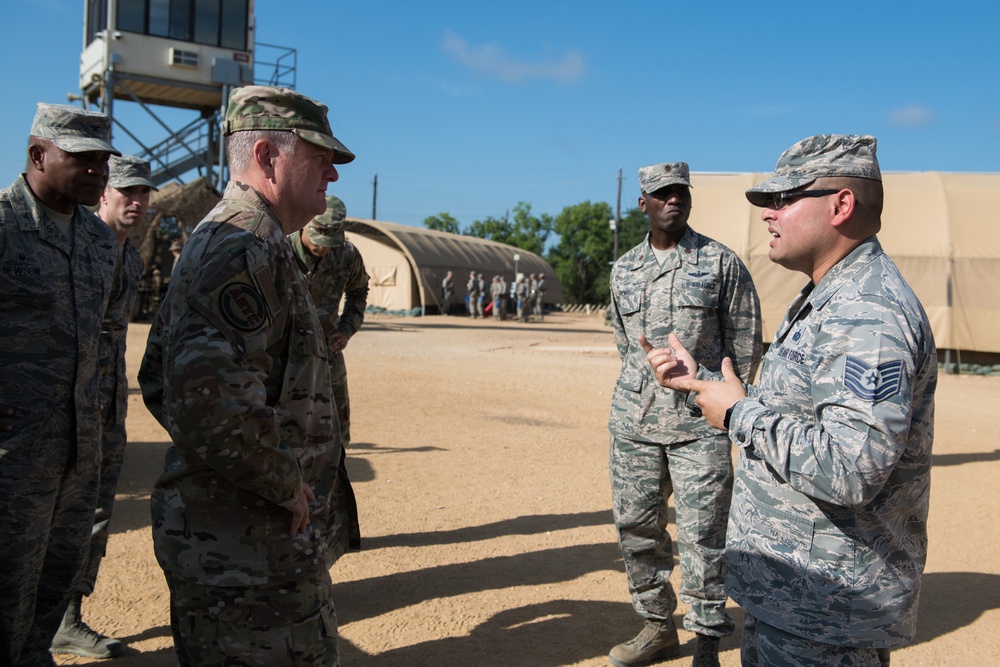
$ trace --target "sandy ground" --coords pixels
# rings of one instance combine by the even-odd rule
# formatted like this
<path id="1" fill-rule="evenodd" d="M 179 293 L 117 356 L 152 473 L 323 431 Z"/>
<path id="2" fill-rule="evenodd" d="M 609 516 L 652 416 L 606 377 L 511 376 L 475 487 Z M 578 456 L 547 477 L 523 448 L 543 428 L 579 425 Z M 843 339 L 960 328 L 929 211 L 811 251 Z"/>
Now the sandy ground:
<path id="1" fill-rule="evenodd" d="M 441 317 L 411 318 L 371 317 L 347 349 L 353 416 L 353 443 L 347 462 L 360 504 L 364 551 L 346 556 L 332 569 L 345 667 L 598 666 L 614 644 L 633 635 L 641 624 L 631 608 L 610 514 L 606 419 L 618 362 L 610 331 L 597 316 L 558 314 L 528 325 Z M 1000 378 L 942 376 L 937 396 L 937 419 L 930 521 L 930 549 L 915 643 L 893 653 L 893 667 L 949 665 L 975 667 L 1000 664 L 1000 461 L 995 422 L 1000 396 Z M 143 407 L 134 379 L 149 326 L 135 324 L 129 332 L 129 363 L 133 385 L 128 423 L 130 437 L 109 548 L 94 595 L 84 602 L 84 615 L 91 625 L 128 643 L 125 655 L 111 662 L 57 656 L 59 664 L 106 664 L 118 667 L 164 667 L 176 665 L 169 633 L 166 587 L 151 550 L 147 497 L 161 463 L 167 437 Z M 739 665 L 738 634 L 723 641 L 722 665 Z M 682 656 L 665 664 L 690 665 L 692 634 L 681 631 Z"/>

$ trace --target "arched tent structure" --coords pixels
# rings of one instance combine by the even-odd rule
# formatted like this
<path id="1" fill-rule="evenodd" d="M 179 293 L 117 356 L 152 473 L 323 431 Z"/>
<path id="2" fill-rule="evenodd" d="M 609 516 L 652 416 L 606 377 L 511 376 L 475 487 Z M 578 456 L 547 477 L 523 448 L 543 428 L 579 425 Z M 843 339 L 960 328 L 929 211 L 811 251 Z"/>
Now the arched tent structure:
<path id="1" fill-rule="evenodd" d="M 423 311 L 438 312 L 441 307 L 441 284 L 447 272 L 451 269 L 455 282 L 455 294 L 452 298 L 453 304 L 462 300 L 470 271 L 482 273 L 488 285 L 494 275 L 502 275 L 509 285 L 515 276 L 515 253 L 518 257 L 516 271 L 522 274 L 545 274 L 546 290 L 544 300 L 546 304 L 563 303 L 562 286 L 551 267 L 541 256 L 503 243 L 395 223 L 347 217 L 346 236 L 360 251 L 371 279 L 368 303 L 389 310 L 408 310 L 419 308 Z"/>
<path id="2" fill-rule="evenodd" d="M 927 312 L 938 348 L 1000 354 L 1000 205 L 1000 174 L 924 173 L 883 173 L 885 199 L 879 240 L 913 288 Z M 761 209 L 751 206 L 743 195 L 746 189 L 772 175 L 763 173 L 720 174 L 692 173 L 694 203 L 690 220 L 692 227 L 734 249 L 749 268 L 761 299 L 765 342 L 772 338 L 790 303 L 808 280 L 803 274 L 795 273 L 770 262 L 767 256 L 771 237 L 760 217 Z"/>

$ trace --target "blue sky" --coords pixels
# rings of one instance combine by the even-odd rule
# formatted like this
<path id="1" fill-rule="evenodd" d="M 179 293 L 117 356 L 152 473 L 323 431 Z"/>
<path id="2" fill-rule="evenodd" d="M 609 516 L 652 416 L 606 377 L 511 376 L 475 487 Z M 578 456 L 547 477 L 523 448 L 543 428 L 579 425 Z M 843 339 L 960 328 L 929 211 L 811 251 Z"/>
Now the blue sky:
<path id="1" fill-rule="evenodd" d="M 377 218 L 420 226 L 425 217 L 447 211 L 465 225 L 488 216 L 500 217 L 522 200 L 536 213 L 558 214 L 563 207 L 587 200 L 615 203 L 618 168 L 623 168 L 622 210 L 635 206 L 638 167 L 662 161 L 686 160 L 694 171 L 771 171 L 779 154 L 796 140 L 820 132 L 870 133 L 879 138 L 879 159 L 884 171 L 1000 172 L 1000 3 L 986 2 L 746 2 L 446 1 L 257 0 L 257 40 L 298 50 L 297 90 L 328 104 L 334 133 L 358 155 L 330 190 L 346 201 L 350 216 L 371 217 L 373 177 L 378 174 Z M 77 92 L 84 0 L 2 0 L 0 54 L 6 65 L 0 182 L 7 184 L 23 169 L 27 134 L 37 101 L 64 103 L 68 92 Z M 163 133 L 140 119 L 141 138 L 159 139 Z M 127 152 L 135 147 L 121 134 L 115 144 Z"/>

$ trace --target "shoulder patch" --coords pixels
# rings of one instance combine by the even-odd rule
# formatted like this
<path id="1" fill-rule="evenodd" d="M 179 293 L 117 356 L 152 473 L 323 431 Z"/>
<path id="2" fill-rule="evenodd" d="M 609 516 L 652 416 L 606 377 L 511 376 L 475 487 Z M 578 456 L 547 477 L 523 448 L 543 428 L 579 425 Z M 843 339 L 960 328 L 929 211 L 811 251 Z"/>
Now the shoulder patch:
<path id="1" fill-rule="evenodd" d="M 848 355 L 845 362 L 844 385 L 860 399 L 875 402 L 884 400 L 898 393 L 900 388 L 903 362 L 899 360 L 886 362 L 873 367 L 861 360 Z"/>
<path id="2" fill-rule="evenodd" d="M 262 328 L 266 321 L 268 312 L 263 298 L 258 290 L 249 284 L 238 282 L 233 282 L 226 285 L 219 293 L 219 308 L 226 321 L 238 330 L 246 332 L 255 332 Z"/>

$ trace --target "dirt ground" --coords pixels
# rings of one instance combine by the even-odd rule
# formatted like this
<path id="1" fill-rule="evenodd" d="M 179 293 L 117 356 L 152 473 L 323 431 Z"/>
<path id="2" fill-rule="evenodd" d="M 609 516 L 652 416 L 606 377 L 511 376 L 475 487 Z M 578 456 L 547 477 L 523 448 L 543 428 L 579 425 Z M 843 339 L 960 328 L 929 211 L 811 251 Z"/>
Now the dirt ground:
<path id="1" fill-rule="evenodd" d="M 610 331 L 596 315 L 554 314 L 541 323 L 474 321 L 458 317 L 393 318 L 371 316 L 347 349 L 353 417 L 348 466 L 360 506 L 364 551 L 343 557 L 333 570 L 344 667 L 540 667 L 605 665 L 609 648 L 636 633 L 641 624 L 631 608 L 610 514 L 606 418 L 619 363 Z M 930 550 L 922 591 L 918 634 L 913 644 L 893 653 L 893 667 L 1000 665 L 1000 453 L 996 423 L 1000 377 L 942 376 L 938 391 L 930 524 Z M 167 446 L 165 434 L 143 407 L 134 379 L 149 327 L 135 323 L 129 332 L 130 401 L 128 446 L 109 547 L 94 594 L 83 605 L 89 624 L 128 643 L 125 655 L 111 662 L 56 656 L 60 664 L 105 664 L 117 667 L 164 667 L 176 665 L 169 633 L 167 591 L 151 549 L 148 498 Z M 722 665 L 739 665 L 738 633 L 722 641 Z M 690 665 L 693 635 L 681 630 L 682 657 L 662 664 Z M 743 618 L 738 607 L 730 603 L 738 624 Z"/>

